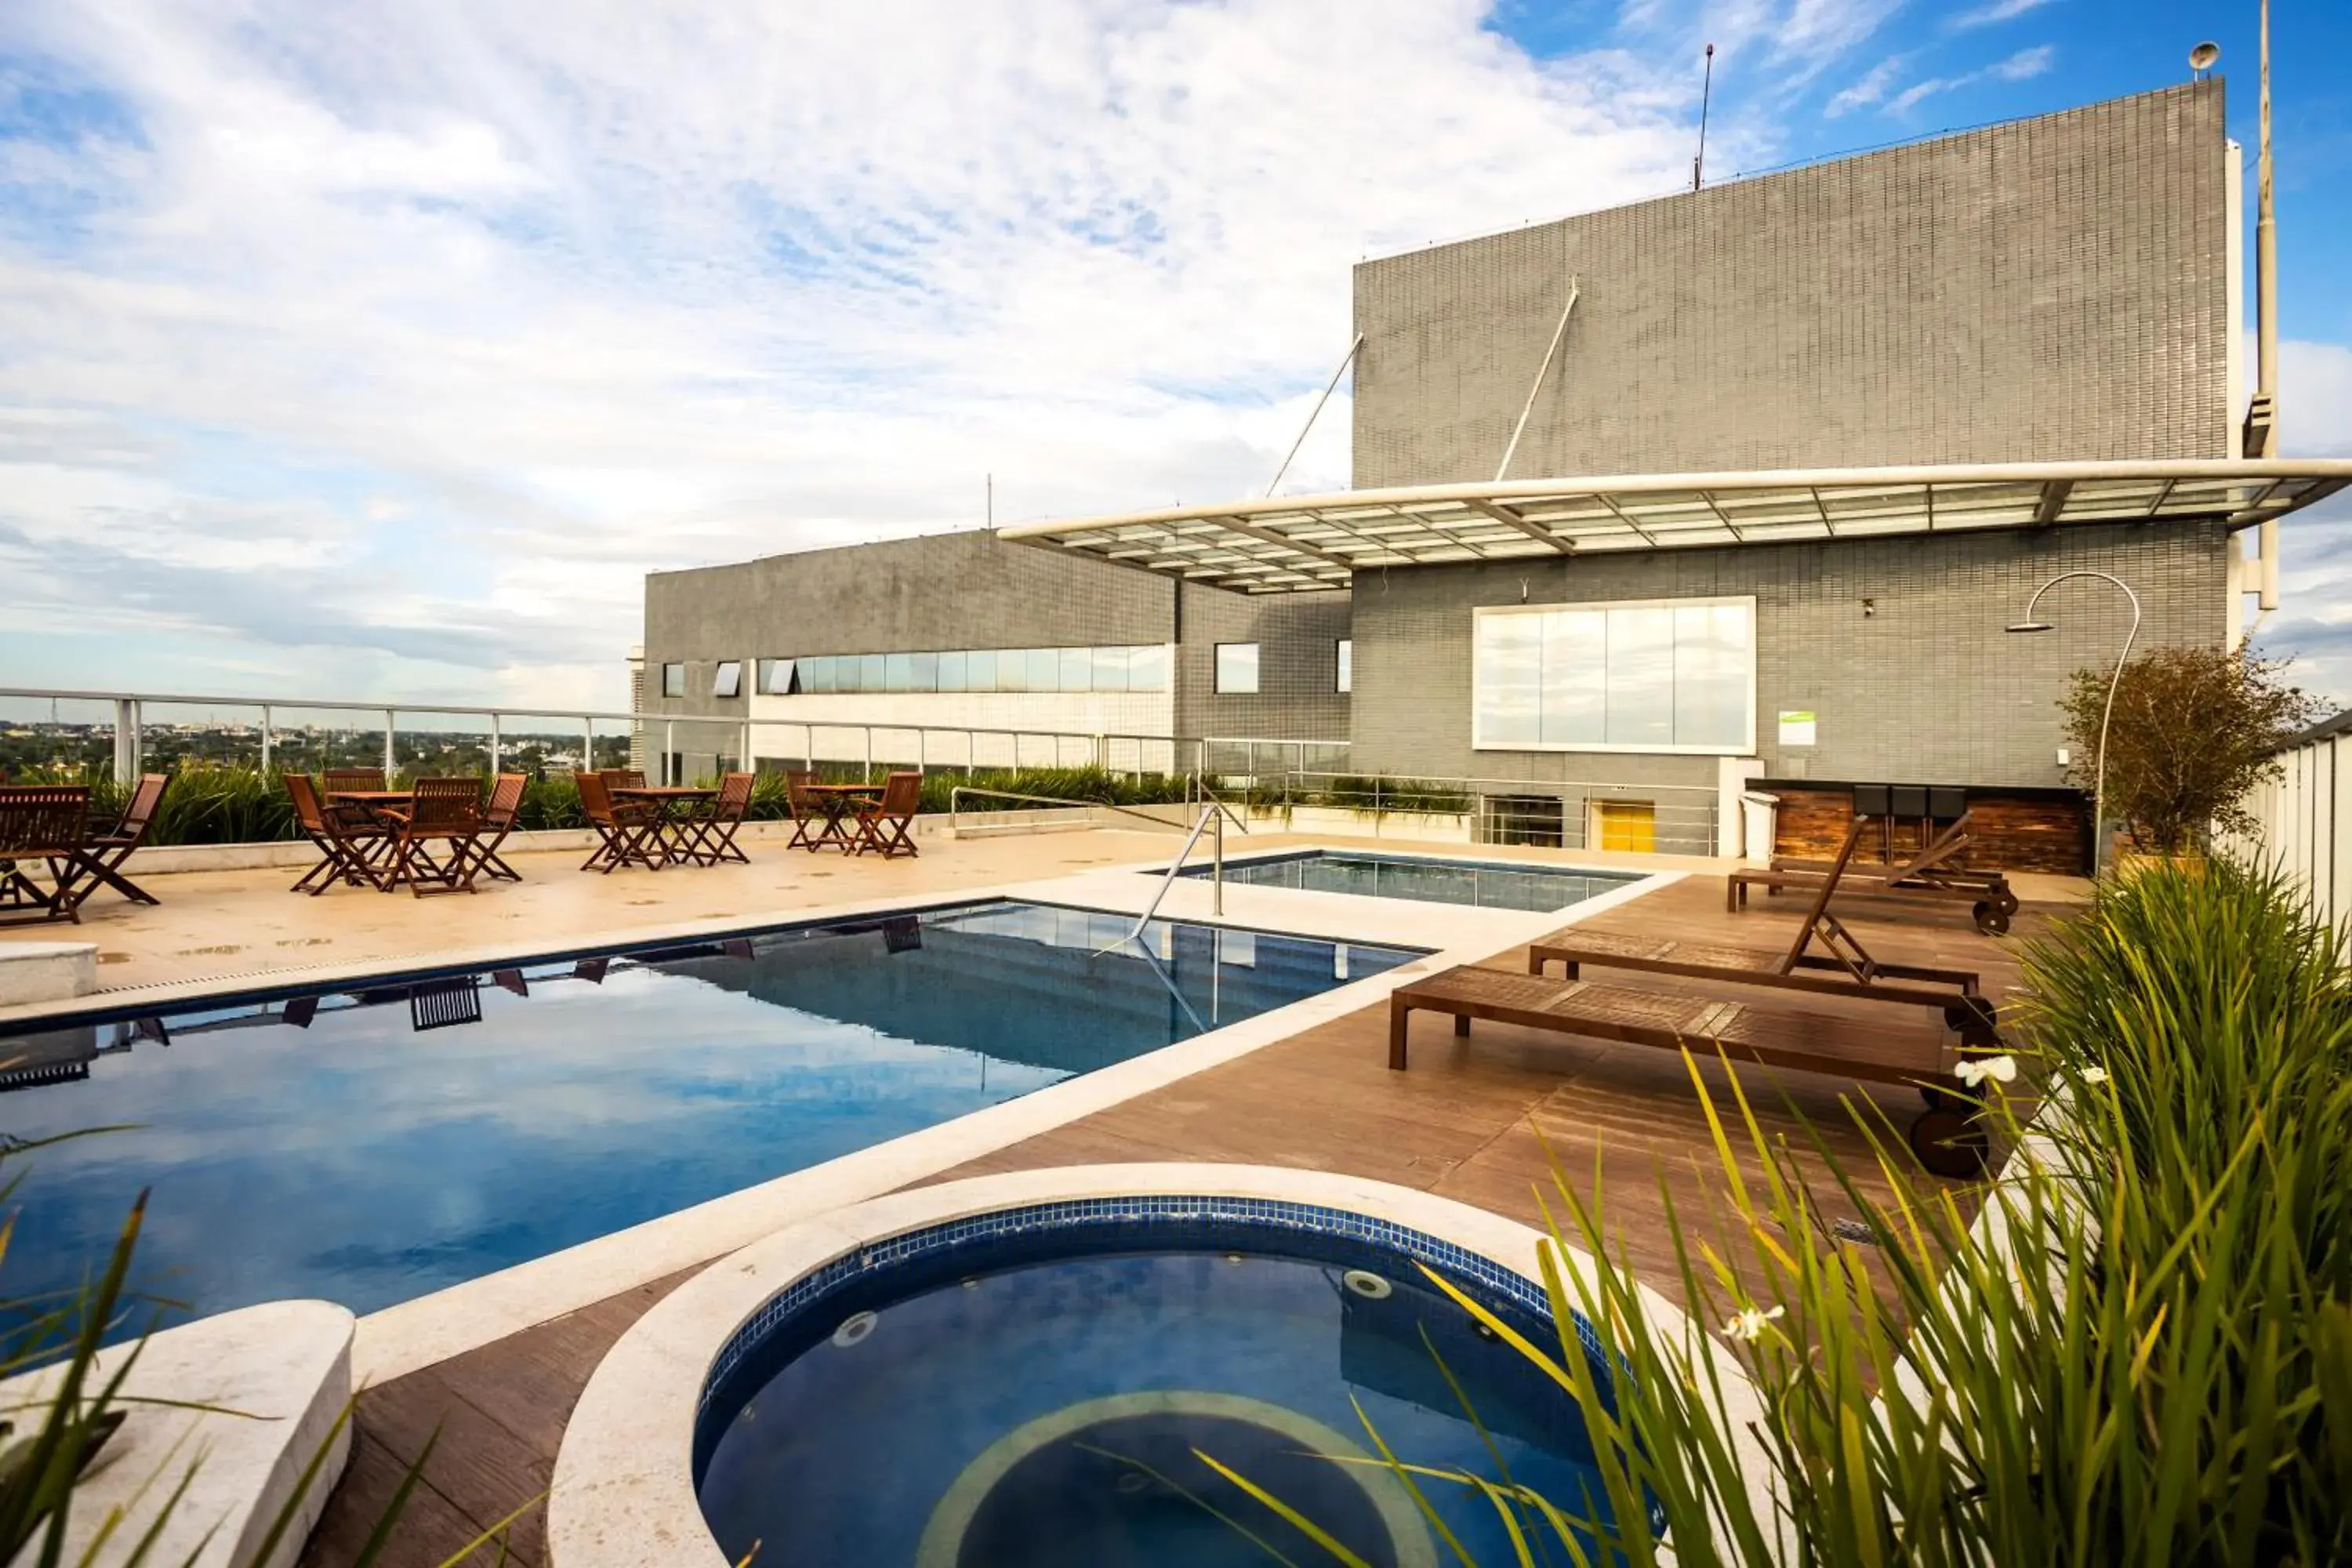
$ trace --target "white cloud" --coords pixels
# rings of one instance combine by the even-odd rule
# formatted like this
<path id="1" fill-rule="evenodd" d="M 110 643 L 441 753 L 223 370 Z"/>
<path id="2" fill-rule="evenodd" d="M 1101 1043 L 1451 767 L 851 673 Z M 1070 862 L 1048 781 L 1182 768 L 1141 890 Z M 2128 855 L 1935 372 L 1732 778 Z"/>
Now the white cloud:
<path id="1" fill-rule="evenodd" d="M 2044 45 L 2022 49 L 1988 68 L 1987 73 L 1991 79 L 2007 81 L 2025 80 L 2046 73 L 2053 65 L 2056 55 L 2055 46 Z"/>
<path id="2" fill-rule="evenodd" d="M 1826 117 L 1836 118 L 1854 110 L 1882 101 L 1907 59 L 1908 55 L 1897 54 L 1885 58 L 1855 81 L 1832 97 L 1825 109 Z"/>
<path id="3" fill-rule="evenodd" d="M 1959 13 L 1950 17 L 1947 25 L 1951 30 L 1968 30 L 2000 24 L 2037 10 L 2049 4 L 2052 0 L 1991 0 L 1987 4 Z"/>
<path id="4" fill-rule="evenodd" d="M 2281 532 L 2281 608 L 2264 619 L 2255 637 L 2265 653 L 2294 657 L 2295 682 L 2324 696 L 2335 709 L 2352 705 L 2352 495 L 2339 495 L 2284 521 Z M 2282 341 L 2278 382 L 2280 447 L 2288 456 L 2352 458 L 2352 345 L 2289 339 Z M 2251 381 L 2255 362 L 2253 341 L 2249 334 L 2244 357 Z"/>
<path id="5" fill-rule="evenodd" d="M 36 89 L 84 106 L 50 135 L 0 145 L 0 563 L 15 605 L 0 649 L 16 682 L 83 684 L 96 657 L 110 679 L 173 686 L 142 650 L 201 647 L 217 668 L 276 667 L 302 689 L 346 679 L 418 699 L 614 701 L 646 570 L 981 521 L 983 475 L 994 472 L 999 521 L 1262 489 L 1349 334 L 1349 267 L 1364 255 L 1652 195 L 1680 183 L 1689 142 L 1684 88 L 1613 52 L 1538 63 L 1488 28 L 1474 0 L 1249 0 L 1170 8 L 1128 0 L 1055 0 L 1010 6 L 443 3 L 380 7 L 278 0 L 131 0 L 103 8 L 45 0 L 0 14 L 1 93 Z M 1346 481 L 1343 396 L 1291 477 L 1318 486 Z M 1807 27 L 1842 37 L 1841 6 L 1799 5 Z"/>
<path id="6" fill-rule="evenodd" d="M 2044 45 L 2022 49 L 1990 66 L 1948 78 L 1929 78 L 1910 86 L 1885 101 L 1885 113 L 1901 115 L 1928 97 L 1963 88 L 1988 79 L 2020 81 L 2046 73 L 2055 62 L 2056 47 Z"/>

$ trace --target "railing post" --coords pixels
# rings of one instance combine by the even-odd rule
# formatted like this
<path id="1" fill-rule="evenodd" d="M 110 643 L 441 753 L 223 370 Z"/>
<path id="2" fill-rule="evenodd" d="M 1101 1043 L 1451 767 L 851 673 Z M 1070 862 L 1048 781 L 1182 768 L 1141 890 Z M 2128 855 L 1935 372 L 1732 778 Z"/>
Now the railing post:
<path id="1" fill-rule="evenodd" d="M 1220 918 L 1223 915 L 1223 847 L 1224 812 L 1220 803 L 1213 806 L 1215 813 L 1214 832 L 1213 847 L 1213 914 Z"/>
<path id="2" fill-rule="evenodd" d="M 661 784 L 667 786 L 677 782 L 672 775 L 674 767 L 682 771 L 676 760 L 675 734 L 676 720 L 665 720 L 663 758 L 658 773 Z"/>
<path id="3" fill-rule="evenodd" d="M 583 750 L 580 772 L 593 772 L 593 720 L 583 715 Z"/>
<path id="4" fill-rule="evenodd" d="M 868 724 L 863 730 L 864 741 L 861 783 L 870 784 L 873 762 L 873 729 Z"/>
<path id="5" fill-rule="evenodd" d="M 502 739 L 499 715 L 494 712 L 489 716 L 489 745 L 488 752 L 489 772 L 494 778 L 500 773 L 502 757 Z"/>
<path id="6" fill-rule="evenodd" d="M 129 784 L 136 778 L 138 772 L 138 702 L 132 699 L 118 699 L 115 703 L 114 743 L 112 770 L 115 783 Z"/>
<path id="7" fill-rule="evenodd" d="M 261 710 L 262 716 L 260 740 L 260 767 L 265 777 L 270 773 L 272 765 L 273 740 L 273 717 L 271 706 L 264 704 Z"/>
<path id="8" fill-rule="evenodd" d="M 739 772 L 756 772 L 752 755 L 752 733 L 751 721 L 747 718 L 741 725 L 741 743 L 739 760 Z"/>
<path id="9" fill-rule="evenodd" d="M 395 735 L 395 710 L 388 708 L 385 711 L 385 727 L 383 758 L 383 771 L 387 788 L 394 784 L 397 770 Z"/>
<path id="10" fill-rule="evenodd" d="M 805 765 L 808 772 L 812 773 L 815 773 L 815 760 L 814 754 L 814 723 L 808 723 L 803 726 L 804 731 Z"/>

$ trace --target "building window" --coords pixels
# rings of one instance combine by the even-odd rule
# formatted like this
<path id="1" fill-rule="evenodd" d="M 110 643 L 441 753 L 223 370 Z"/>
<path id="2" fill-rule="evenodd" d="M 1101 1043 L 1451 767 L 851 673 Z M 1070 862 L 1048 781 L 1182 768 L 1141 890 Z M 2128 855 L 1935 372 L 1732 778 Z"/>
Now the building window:
<path id="1" fill-rule="evenodd" d="M 1259 645 L 1255 643 L 1220 643 L 1214 647 L 1214 689 L 1217 694 L 1254 694 L 1259 690 Z"/>
<path id="2" fill-rule="evenodd" d="M 716 666 L 711 693 L 714 698 L 734 698 L 740 695 L 741 666 L 740 661 L 722 661 Z"/>
<path id="3" fill-rule="evenodd" d="M 684 663 L 665 663 L 662 667 L 662 695 L 666 698 L 683 698 L 686 694 L 686 670 Z"/>
<path id="4" fill-rule="evenodd" d="M 1352 639 L 1339 639 L 1336 644 L 1336 665 L 1335 691 L 1343 694 L 1350 693 L 1352 689 Z"/>
<path id="5" fill-rule="evenodd" d="M 1163 645 L 965 650 L 864 655 L 812 655 L 757 661 L 758 693 L 774 695 L 893 692 L 1157 692 L 1168 690 L 1169 649 Z M 666 694 L 684 696 L 682 667 L 664 667 L 682 673 L 665 676 Z M 1228 645 L 1254 650 L 1255 645 Z"/>
<path id="6" fill-rule="evenodd" d="M 1681 752 L 1740 755 L 1754 749 L 1754 599 L 1737 598 L 1481 608 L 1474 619 L 1474 747 L 1487 750 Z"/>

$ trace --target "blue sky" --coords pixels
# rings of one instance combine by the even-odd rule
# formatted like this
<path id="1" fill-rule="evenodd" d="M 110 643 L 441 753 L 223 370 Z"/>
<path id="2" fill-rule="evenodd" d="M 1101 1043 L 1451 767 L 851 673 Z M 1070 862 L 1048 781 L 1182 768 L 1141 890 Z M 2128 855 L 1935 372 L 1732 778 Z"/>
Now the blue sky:
<path id="1" fill-rule="evenodd" d="M 2253 139 L 2253 8 L 2072 0 L 1949 5 L 1811 0 L 1546 5 L 1524 0 L 1028 0 L 1022 4 L 419 0 L 392 7 L 310 0 L 22 0 L 0 8 L 0 683 L 617 706 L 645 571 L 979 521 L 990 473 L 1000 521 L 1244 492 L 1263 486 L 1348 337 L 1349 265 L 1363 256 L 1664 193 L 1687 178 L 1703 43 L 1718 46 L 1708 170 L 1717 178 L 2177 82 L 2200 37 L 2219 41 L 2238 134 Z M 2352 7 L 2283 6 L 2274 37 L 2288 451 L 2352 453 L 2352 91 L 2330 68 L 2352 45 Z M 2352 699 L 2352 526 L 2291 525 L 2285 606 L 2262 634 L 2332 697 Z M 1345 483 L 1345 409 L 1331 410 L 1292 472 L 1302 488 Z"/>

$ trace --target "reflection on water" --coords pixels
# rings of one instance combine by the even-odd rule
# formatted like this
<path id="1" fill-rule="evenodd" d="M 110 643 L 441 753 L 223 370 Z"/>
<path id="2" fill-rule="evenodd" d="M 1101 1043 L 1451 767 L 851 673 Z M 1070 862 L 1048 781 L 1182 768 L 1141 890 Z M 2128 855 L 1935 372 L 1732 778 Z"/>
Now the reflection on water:
<path id="1" fill-rule="evenodd" d="M 356 988 L 0 1037 L 0 1138 L 12 1143 L 114 1122 L 135 1130 L 78 1140 L 8 1162 L 25 1179 L 2 1286 L 13 1296 L 74 1284 L 102 1257 L 140 1189 L 153 1185 L 135 1284 L 200 1313 L 287 1296 L 320 1296 L 368 1311 L 903 1134 L 1385 969 L 1410 955 L 1397 951 L 1163 923 L 1109 955 L 1132 919 L 1040 906 L 993 905 Z"/>
<path id="2" fill-rule="evenodd" d="M 1296 889 L 1529 911 L 1549 911 L 1566 908 L 1638 880 L 1638 876 L 1482 862 L 1435 860 L 1352 852 L 1308 851 L 1227 865 L 1223 874 L 1229 881 Z M 1194 867 L 1186 875 L 1207 875 L 1206 868 Z"/>

